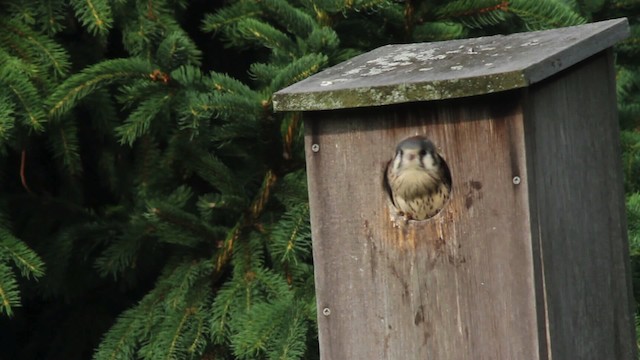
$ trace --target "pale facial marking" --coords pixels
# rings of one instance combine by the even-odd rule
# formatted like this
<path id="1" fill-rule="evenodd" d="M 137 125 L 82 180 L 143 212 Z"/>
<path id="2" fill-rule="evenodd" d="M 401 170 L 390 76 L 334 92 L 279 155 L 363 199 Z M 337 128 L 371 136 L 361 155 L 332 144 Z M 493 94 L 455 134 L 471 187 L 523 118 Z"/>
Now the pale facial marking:
<path id="1" fill-rule="evenodd" d="M 449 197 L 450 184 L 446 182 L 446 172 L 433 144 L 424 138 L 418 136 L 403 140 L 396 148 L 397 152 L 391 164 L 386 170 L 390 194 L 394 204 L 398 210 L 409 218 L 418 220 L 430 217 L 437 213 L 442 208 Z"/>

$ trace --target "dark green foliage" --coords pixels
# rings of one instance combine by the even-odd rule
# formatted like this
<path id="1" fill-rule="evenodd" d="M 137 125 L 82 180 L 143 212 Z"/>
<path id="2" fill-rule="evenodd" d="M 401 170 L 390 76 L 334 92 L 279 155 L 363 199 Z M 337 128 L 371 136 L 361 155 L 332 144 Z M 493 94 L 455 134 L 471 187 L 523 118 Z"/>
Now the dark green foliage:
<path id="1" fill-rule="evenodd" d="M 0 315 L 11 318 L 6 326 L 16 334 L 15 348 L 0 349 L 1 358 L 21 358 L 171 359 L 318 359 L 310 227 L 300 114 L 273 114 L 272 93 L 359 53 L 390 43 L 429 41 L 566 26 L 623 15 L 640 7 L 638 1 L 525 1 L 261 0 L 240 0 L 215 3 L 169 0 L 13 1 L 2 1 L 7 10 L 0 20 L 0 216 Z M 618 46 L 618 81 L 634 278 L 640 280 L 640 182 L 640 157 L 637 25 L 632 17 L 633 37 Z M 51 327 L 59 331 L 54 350 L 48 332 Z"/>
<path id="2" fill-rule="evenodd" d="M 12 317 L 13 312 L 13 308 L 21 306 L 20 301 L 20 296 L 16 278 L 12 270 L 12 266 L 19 271 L 21 276 L 27 278 L 39 278 L 43 276 L 45 267 L 40 257 L 23 242 L 18 239 L 11 233 L 8 222 L 0 211 L 0 312 Z"/>

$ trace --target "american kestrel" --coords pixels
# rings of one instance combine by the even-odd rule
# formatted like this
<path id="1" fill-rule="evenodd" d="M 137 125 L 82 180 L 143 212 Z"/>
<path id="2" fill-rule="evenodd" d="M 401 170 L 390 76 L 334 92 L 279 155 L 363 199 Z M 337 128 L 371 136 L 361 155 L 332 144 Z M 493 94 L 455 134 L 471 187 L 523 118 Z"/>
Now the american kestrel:
<path id="1" fill-rule="evenodd" d="M 422 220 L 432 217 L 442 209 L 449 197 L 451 188 L 451 176 L 447 165 L 437 152 L 433 143 L 423 136 L 414 136 L 404 140 L 397 145 L 395 157 L 388 163 L 384 178 L 384 185 L 394 205 L 407 219 Z"/>

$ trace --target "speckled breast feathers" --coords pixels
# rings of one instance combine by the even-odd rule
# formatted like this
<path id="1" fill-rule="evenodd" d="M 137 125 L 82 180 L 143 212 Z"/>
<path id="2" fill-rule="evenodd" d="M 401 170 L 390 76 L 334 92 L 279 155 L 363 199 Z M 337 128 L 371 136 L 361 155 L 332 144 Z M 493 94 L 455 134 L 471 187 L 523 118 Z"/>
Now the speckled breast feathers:
<path id="1" fill-rule="evenodd" d="M 388 163 L 385 175 L 385 187 L 393 204 L 401 214 L 408 219 L 421 220 L 432 217 L 441 210 L 449 198 L 451 186 L 451 179 L 448 167 L 438 153 L 432 142 L 422 136 L 415 136 L 404 140 L 397 145 L 395 157 Z"/>

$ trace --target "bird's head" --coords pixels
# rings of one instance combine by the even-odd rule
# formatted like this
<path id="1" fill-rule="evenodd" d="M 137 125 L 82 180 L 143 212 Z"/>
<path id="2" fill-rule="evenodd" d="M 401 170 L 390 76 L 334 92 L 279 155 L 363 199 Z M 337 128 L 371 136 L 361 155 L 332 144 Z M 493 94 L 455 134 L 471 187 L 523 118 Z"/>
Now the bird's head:
<path id="1" fill-rule="evenodd" d="M 396 155 L 394 159 L 393 166 L 394 170 L 399 171 L 411 169 L 414 170 L 433 171 L 437 171 L 441 165 L 440 164 L 440 158 L 437 154 L 434 144 L 426 138 L 422 136 L 414 136 L 404 140 L 397 145 L 396 151 Z"/>

